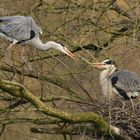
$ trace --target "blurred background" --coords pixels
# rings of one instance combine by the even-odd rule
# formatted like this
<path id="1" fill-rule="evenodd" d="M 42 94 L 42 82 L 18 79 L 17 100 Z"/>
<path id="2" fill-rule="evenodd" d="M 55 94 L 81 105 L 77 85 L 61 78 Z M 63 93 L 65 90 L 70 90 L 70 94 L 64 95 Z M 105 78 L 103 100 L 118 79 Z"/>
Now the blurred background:
<path id="1" fill-rule="evenodd" d="M 10 59 L 6 51 L 10 43 L 4 39 L 0 38 L 0 73 L 1 79 L 5 79 L 18 82 L 25 86 L 46 104 L 52 107 L 73 113 L 78 112 L 93 111 L 99 113 L 104 118 L 112 124 L 127 130 L 125 131 L 135 139 L 140 139 L 140 115 L 139 111 L 140 107 L 138 102 L 136 102 L 135 110 L 133 113 L 130 102 L 123 111 L 121 109 L 122 101 L 116 97 L 115 100 L 107 101 L 102 97 L 99 84 L 99 71 L 95 69 L 90 65 L 84 61 L 85 59 L 90 62 L 99 62 L 105 59 L 109 58 L 115 61 L 120 69 L 127 69 L 140 75 L 140 50 L 139 46 L 140 42 L 140 21 L 139 17 L 140 13 L 140 0 L 58 0 L 60 1 L 52 0 L 0 0 L 0 16 L 5 16 L 20 15 L 31 16 L 42 29 L 43 33 L 40 37 L 44 42 L 50 41 L 50 40 L 62 43 L 70 49 L 76 56 L 76 60 L 74 60 L 53 49 L 48 51 L 41 51 L 31 46 L 14 45 L 10 51 Z M 63 140 L 64 136 L 60 134 L 54 134 L 50 129 L 57 126 L 61 128 L 59 124 L 49 124 L 45 123 L 39 124 L 36 120 L 49 121 L 51 118 L 40 113 L 28 102 L 16 104 L 20 100 L 0 91 L 0 109 L 2 112 L 0 118 L 0 140 L 8 140 L 12 139 L 17 140 Z M 73 140 L 88 140 L 93 139 L 93 137 L 86 135 L 83 131 L 78 135 L 69 137 Z M 36 133 L 32 130 L 39 128 L 47 131 L 40 133 Z M 21 55 L 21 53 L 24 48 L 24 61 Z M 33 118 L 36 122 L 32 120 Z"/>

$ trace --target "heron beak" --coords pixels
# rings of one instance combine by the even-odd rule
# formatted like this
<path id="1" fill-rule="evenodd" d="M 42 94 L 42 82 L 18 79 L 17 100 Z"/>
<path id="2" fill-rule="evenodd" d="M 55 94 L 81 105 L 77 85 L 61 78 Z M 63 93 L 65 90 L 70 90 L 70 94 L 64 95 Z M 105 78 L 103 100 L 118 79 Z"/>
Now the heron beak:
<path id="1" fill-rule="evenodd" d="M 75 59 L 75 55 L 70 52 L 67 48 L 68 47 L 64 47 L 64 53 L 74 59 Z"/>
<path id="2" fill-rule="evenodd" d="M 93 67 L 99 69 L 103 68 L 104 64 L 100 63 L 92 63 Z"/>
<path id="3" fill-rule="evenodd" d="M 42 31 L 39 32 L 41 36 L 43 33 Z"/>

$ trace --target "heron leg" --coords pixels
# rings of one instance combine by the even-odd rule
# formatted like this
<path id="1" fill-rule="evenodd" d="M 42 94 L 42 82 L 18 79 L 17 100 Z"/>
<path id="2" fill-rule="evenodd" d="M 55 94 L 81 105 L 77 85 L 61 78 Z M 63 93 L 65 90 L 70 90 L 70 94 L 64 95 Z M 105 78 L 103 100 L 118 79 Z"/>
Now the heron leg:
<path id="1" fill-rule="evenodd" d="M 31 64 L 29 63 L 28 63 L 27 59 L 24 55 L 25 51 L 23 47 L 21 54 L 21 58 L 22 56 L 23 63 L 27 64 L 27 65 L 29 69 L 29 71 L 34 71 L 34 69 L 33 69 Z"/>
<path id="2" fill-rule="evenodd" d="M 132 107 L 133 112 L 134 110 L 134 104 L 131 97 L 130 96 L 130 100 Z"/>
<path id="3" fill-rule="evenodd" d="M 11 58 L 11 53 L 10 48 L 19 41 L 15 40 L 14 39 L 13 43 L 9 44 L 11 45 L 6 49 L 6 60 L 8 63 L 8 64 L 12 65 Z"/>
<path id="4" fill-rule="evenodd" d="M 28 65 L 27 58 L 26 56 L 25 58 L 25 50 L 23 46 L 21 53 L 22 62 Z"/>
<path id="5" fill-rule="evenodd" d="M 125 101 L 123 101 L 123 104 L 121 109 L 123 110 L 125 106 Z"/>
<path id="6" fill-rule="evenodd" d="M 6 50 L 6 55 L 5 53 L 6 57 L 6 62 L 11 65 L 12 65 L 11 56 L 11 50 L 10 49 L 14 44 L 13 43 L 11 44 L 10 45 Z"/>
<path id="7" fill-rule="evenodd" d="M 14 40 L 13 43 L 9 44 L 11 45 L 5 50 L 9 50 L 12 46 L 18 42 L 17 40 Z"/>

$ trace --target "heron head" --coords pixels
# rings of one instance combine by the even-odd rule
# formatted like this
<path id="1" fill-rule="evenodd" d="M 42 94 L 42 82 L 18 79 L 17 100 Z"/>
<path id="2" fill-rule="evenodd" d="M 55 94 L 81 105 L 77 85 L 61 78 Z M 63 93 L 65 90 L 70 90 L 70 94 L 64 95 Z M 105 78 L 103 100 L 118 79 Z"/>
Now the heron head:
<path id="1" fill-rule="evenodd" d="M 107 59 L 105 60 L 100 63 L 92 63 L 94 67 L 101 70 L 112 69 L 116 69 L 115 64 L 115 62 L 113 60 Z"/>
<path id="2" fill-rule="evenodd" d="M 74 57 L 75 55 L 68 50 L 68 48 L 63 45 L 62 44 L 51 41 L 49 42 L 51 47 L 49 48 L 54 48 L 69 56 L 74 59 L 76 58 Z"/>

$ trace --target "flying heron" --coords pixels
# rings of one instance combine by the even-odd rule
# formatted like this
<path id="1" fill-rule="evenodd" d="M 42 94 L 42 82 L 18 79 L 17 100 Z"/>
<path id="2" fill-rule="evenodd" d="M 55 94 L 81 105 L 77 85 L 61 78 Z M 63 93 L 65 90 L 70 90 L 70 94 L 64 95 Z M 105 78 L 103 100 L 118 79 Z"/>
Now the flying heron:
<path id="1" fill-rule="evenodd" d="M 26 16 L 6 16 L 4 17 L 0 17 L 0 21 L 2 24 L 0 26 L 0 37 L 2 37 L 11 42 L 12 42 L 10 46 L 7 48 L 9 48 L 15 44 L 19 44 L 19 43 L 32 45 L 37 48 L 44 51 L 49 49 L 52 48 L 58 49 L 58 50 L 71 57 L 74 58 L 74 55 L 64 46 L 60 44 L 53 41 L 50 41 L 44 44 L 40 39 L 39 36 L 39 34 L 42 34 L 42 30 L 41 29 L 35 22 L 32 17 Z"/>
<path id="2" fill-rule="evenodd" d="M 140 77 L 134 73 L 127 70 L 118 70 L 116 66 L 115 67 L 115 62 L 111 60 L 107 59 L 100 63 L 93 63 L 93 65 L 95 68 L 102 69 L 102 71 L 100 73 L 100 84 L 102 89 L 102 93 L 106 96 L 109 97 L 109 93 L 111 96 L 114 92 L 115 93 L 121 97 L 124 100 L 135 98 L 140 95 Z"/>

